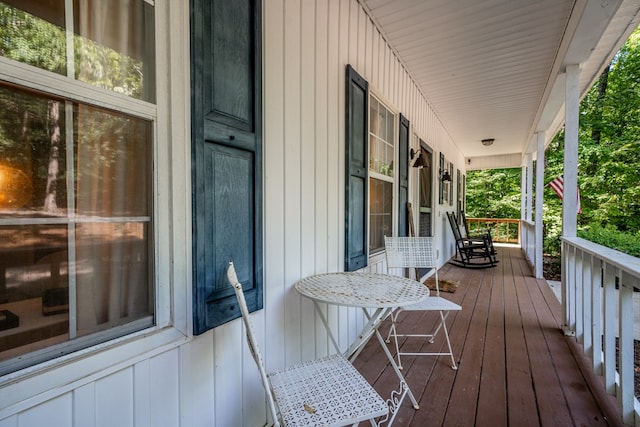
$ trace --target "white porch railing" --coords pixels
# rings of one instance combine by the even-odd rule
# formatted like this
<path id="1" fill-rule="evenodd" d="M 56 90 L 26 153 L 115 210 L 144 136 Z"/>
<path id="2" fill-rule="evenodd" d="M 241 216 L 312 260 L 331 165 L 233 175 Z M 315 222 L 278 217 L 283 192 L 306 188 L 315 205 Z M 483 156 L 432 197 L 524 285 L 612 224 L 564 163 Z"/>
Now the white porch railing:
<path id="1" fill-rule="evenodd" d="M 520 230 L 521 236 L 520 235 L 521 247 L 525 254 L 527 259 L 531 265 L 535 265 L 535 223 L 531 221 L 521 220 L 520 226 Z"/>
<path id="2" fill-rule="evenodd" d="M 580 238 L 564 238 L 562 246 L 563 269 L 562 274 L 562 297 L 566 332 L 574 333 L 579 343 L 583 345 L 584 353 L 591 358 L 593 371 L 604 378 L 604 384 L 608 393 L 616 396 L 620 405 L 622 419 L 625 424 L 640 426 L 640 406 L 634 394 L 634 325 L 633 288 L 640 289 L 640 259 Z"/>
<path id="3" fill-rule="evenodd" d="M 508 218 L 480 218 L 468 217 L 467 220 L 468 226 L 470 230 L 470 234 L 481 234 L 488 228 L 491 230 L 492 240 L 497 243 L 507 243 L 520 244 L 520 219 Z"/>

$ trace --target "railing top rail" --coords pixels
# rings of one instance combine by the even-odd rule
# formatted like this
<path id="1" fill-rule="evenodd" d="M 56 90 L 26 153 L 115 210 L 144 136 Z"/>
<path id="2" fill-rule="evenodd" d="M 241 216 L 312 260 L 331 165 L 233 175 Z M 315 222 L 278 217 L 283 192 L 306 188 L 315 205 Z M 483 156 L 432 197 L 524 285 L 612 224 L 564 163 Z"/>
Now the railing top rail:
<path id="1" fill-rule="evenodd" d="M 468 222 L 469 221 L 478 222 L 503 222 L 516 223 L 521 221 L 520 219 L 508 218 L 483 218 L 467 217 Z"/>
<path id="2" fill-rule="evenodd" d="M 640 258 L 629 255 L 614 249 L 609 248 L 579 237 L 563 237 L 562 240 L 566 243 L 576 247 L 615 266 L 621 270 L 626 272 L 636 277 L 640 277 Z"/>

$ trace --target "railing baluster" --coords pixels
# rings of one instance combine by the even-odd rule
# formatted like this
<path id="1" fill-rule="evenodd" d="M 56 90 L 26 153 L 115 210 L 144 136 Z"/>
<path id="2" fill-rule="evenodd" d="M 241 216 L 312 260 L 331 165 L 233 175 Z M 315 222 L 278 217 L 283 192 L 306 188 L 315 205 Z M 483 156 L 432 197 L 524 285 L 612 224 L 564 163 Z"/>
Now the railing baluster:
<path id="1" fill-rule="evenodd" d="M 565 301 L 565 310 L 566 334 L 575 334 L 576 328 L 576 292 L 575 269 L 575 256 L 576 248 L 571 245 L 564 245 L 563 258 L 564 258 L 562 279 L 563 285 L 563 301 Z"/>
<path id="2" fill-rule="evenodd" d="M 592 310 L 592 294 L 591 290 L 592 282 L 591 274 L 592 262 L 592 256 L 586 252 L 582 252 L 582 275 L 583 315 L 583 345 L 585 353 L 590 357 L 593 357 Z"/>
<path id="3" fill-rule="evenodd" d="M 582 344 L 584 343 L 584 295 L 583 268 L 582 269 L 584 252 L 576 248 L 575 249 L 576 253 L 575 257 L 574 272 L 575 277 L 574 281 L 575 285 L 575 300 L 576 314 L 575 312 L 576 325 L 575 329 L 577 341 Z"/>
<path id="4" fill-rule="evenodd" d="M 604 295 L 604 358 L 605 370 L 604 377 L 606 390 L 610 395 L 615 395 L 616 352 L 615 347 L 616 329 L 615 318 L 616 320 L 615 275 L 615 267 L 605 262 L 604 271 L 604 283 L 603 287 Z"/>
<path id="5" fill-rule="evenodd" d="M 603 376 L 606 392 L 617 397 L 621 418 L 626 425 L 635 425 L 640 427 L 640 404 L 635 396 L 634 312 L 633 293 L 635 288 L 640 288 L 640 259 L 577 237 L 562 239 L 562 297 L 565 334 L 570 334 L 572 330 L 576 332 L 578 342 L 582 343 L 585 354 L 591 357 L 594 373 Z"/>
<path id="6" fill-rule="evenodd" d="M 619 360 L 620 392 L 617 397 L 621 408 L 623 422 L 627 424 L 633 424 L 634 420 L 634 364 L 633 331 L 633 287 L 631 284 L 631 276 L 618 270 L 619 286 L 619 337 L 618 341 L 619 349 Z"/>
<path id="7" fill-rule="evenodd" d="M 593 369 L 596 375 L 603 375 L 602 336 L 603 327 L 602 318 L 602 278 L 603 270 L 602 261 L 592 256 L 591 263 L 592 276 L 591 293 L 591 297 L 592 305 L 591 309 L 592 321 L 592 359 Z"/>

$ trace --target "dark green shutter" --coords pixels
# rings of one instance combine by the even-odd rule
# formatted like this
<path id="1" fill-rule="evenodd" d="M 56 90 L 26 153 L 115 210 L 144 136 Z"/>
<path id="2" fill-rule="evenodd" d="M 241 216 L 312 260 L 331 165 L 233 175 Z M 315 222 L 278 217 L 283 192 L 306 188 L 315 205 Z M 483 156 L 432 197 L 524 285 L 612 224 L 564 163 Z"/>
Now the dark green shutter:
<path id="1" fill-rule="evenodd" d="M 346 154 L 345 225 L 345 271 L 352 271 L 360 269 L 366 266 L 368 261 L 368 130 L 368 83 L 348 64 L 346 70 L 346 116 L 345 120 L 346 128 L 345 136 Z"/>
<path id="2" fill-rule="evenodd" d="M 192 197 L 193 219 L 193 298 L 194 334 L 198 334 L 240 316 L 233 290 L 226 278 L 226 270 L 229 260 L 234 261 L 239 279 L 243 285 L 249 308 L 252 312 L 263 307 L 262 234 L 262 197 L 261 24 L 260 0 L 192 0 L 191 27 L 192 63 Z"/>
<path id="3" fill-rule="evenodd" d="M 408 236 L 408 214 L 407 210 L 408 194 L 409 148 L 409 120 L 400 113 L 399 143 L 398 185 L 399 187 L 398 194 L 398 236 Z"/>

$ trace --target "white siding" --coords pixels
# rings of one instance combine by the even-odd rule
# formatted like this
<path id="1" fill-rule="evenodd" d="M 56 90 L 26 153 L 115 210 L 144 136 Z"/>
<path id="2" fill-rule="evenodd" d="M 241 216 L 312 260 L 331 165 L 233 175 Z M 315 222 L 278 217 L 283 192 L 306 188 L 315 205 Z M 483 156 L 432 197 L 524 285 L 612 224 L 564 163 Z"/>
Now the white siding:
<path id="1" fill-rule="evenodd" d="M 301 276 L 344 269 L 344 164 L 345 66 L 350 63 L 370 83 L 372 89 L 411 121 L 411 135 L 416 134 L 433 148 L 436 161 L 441 150 L 456 167 L 464 171 L 464 159 L 413 81 L 356 0 L 271 0 L 264 2 L 264 133 L 265 309 L 252 314 L 269 371 L 333 351 L 324 328 L 313 312 L 313 305 L 296 293 L 292 286 Z M 159 130 L 171 137 L 160 149 L 158 163 L 166 162 L 173 175 L 159 178 L 159 186 L 170 192 L 162 195 L 161 224 L 172 224 L 172 235 L 159 237 L 163 293 L 172 287 L 171 307 L 161 307 L 159 316 L 163 319 L 172 313 L 175 329 L 170 342 L 156 338 L 167 331 L 121 343 L 119 348 L 91 353 L 83 359 L 70 358 L 68 363 L 14 384 L 0 387 L 0 426 L 47 425 L 55 420 L 55 426 L 207 426 L 264 425 L 267 416 L 261 384 L 238 320 L 191 339 L 178 332 L 190 328 L 190 214 L 188 199 L 190 144 L 184 142 L 189 132 L 188 101 L 188 72 L 178 56 L 169 61 L 174 78 L 181 75 L 182 81 L 174 82 L 168 95 L 160 97 L 159 111 L 168 109 L 174 123 Z M 341 347 L 346 348 L 364 322 L 361 312 L 344 308 L 324 307 Z M 438 206 L 436 191 L 435 233 L 440 239 L 440 263 L 444 263 L 453 253 L 444 211 L 456 206 Z M 188 30 L 177 17 L 165 34 L 181 32 L 182 47 L 188 52 Z M 188 17 L 188 1 L 172 2 L 168 9 Z M 369 267 L 373 271 L 385 271 L 380 262 Z M 180 51 L 180 43 L 172 40 L 172 52 Z M 410 188 L 410 197 L 417 197 L 417 188 Z M 412 171 L 411 183 L 416 183 L 417 170 Z"/>

